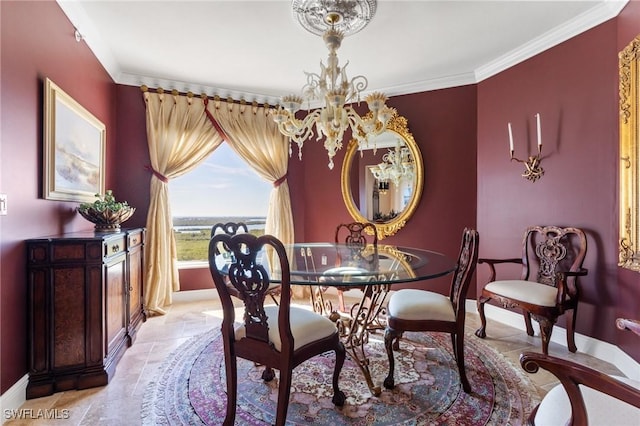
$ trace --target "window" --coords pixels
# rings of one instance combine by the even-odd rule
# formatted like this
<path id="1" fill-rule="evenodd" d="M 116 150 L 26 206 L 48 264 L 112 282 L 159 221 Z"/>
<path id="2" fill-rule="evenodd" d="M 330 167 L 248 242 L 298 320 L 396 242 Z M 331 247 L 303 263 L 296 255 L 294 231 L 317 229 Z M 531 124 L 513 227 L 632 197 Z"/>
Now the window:
<path id="1" fill-rule="evenodd" d="M 217 222 L 240 221 L 246 222 L 252 233 L 263 234 L 271 189 L 272 185 L 256 174 L 226 143 L 222 143 L 203 163 L 189 173 L 171 180 L 169 184 L 169 191 L 177 249 L 178 260 L 182 268 L 190 265 L 200 265 L 207 260 L 208 244 L 211 226 Z"/>

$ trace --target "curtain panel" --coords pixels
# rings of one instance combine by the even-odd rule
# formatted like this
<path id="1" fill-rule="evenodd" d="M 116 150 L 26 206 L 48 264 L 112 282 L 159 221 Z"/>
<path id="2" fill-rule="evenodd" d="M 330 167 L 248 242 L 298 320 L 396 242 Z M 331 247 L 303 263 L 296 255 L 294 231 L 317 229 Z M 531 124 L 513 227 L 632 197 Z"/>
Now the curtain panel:
<path id="1" fill-rule="evenodd" d="M 146 105 L 147 138 L 151 164 L 150 202 L 146 225 L 147 229 L 147 241 L 145 245 L 145 277 L 144 296 L 146 309 L 152 314 L 165 314 L 163 307 L 170 305 L 172 301 L 172 292 L 180 290 L 176 249 L 168 190 L 168 181 L 185 173 L 196 167 L 210 155 L 224 140 L 207 119 L 202 101 L 192 95 L 182 96 L 175 92 L 166 95 L 160 88 L 156 94 L 143 89 L 143 95 Z"/>
<path id="2" fill-rule="evenodd" d="M 290 196 L 287 177 L 289 154 L 289 142 L 279 131 L 267 108 L 259 106 L 225 102 L 216 99 L 212 102 L 205 101 L 206 108 L 214 124 L 224 136 L 231 148 L 254 170 L 264 179 L 274 184 L 270 196 L 265 228 L 265 233 L 274 235 L 285 244 L 292 244 L 294 240 L 294 229 Z"/>

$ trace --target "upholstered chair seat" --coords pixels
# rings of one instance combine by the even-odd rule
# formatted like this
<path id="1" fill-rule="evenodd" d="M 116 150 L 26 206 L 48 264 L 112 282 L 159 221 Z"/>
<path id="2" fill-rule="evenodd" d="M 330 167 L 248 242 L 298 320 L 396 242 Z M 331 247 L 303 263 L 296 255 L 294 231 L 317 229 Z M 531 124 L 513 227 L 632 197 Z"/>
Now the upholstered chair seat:
<path id="1" fill-rule="evenodd" d="M 486 285 L 485 289 L 497 295 L 511 299 L 540 306 L 554 307 L 556 304 L 556 299 L 558 292 L 556 288 L 545 284 L 541 284 L 537 282 L 522 280 L 502 280 L 492 282 Z"/>
<path id="2" fill-rule="evenodd" d="M 429 291 L 414 289 L 405 289 L 397 291 L 393 294 L 389 301 L 387 311 L 389 315 L 402 320 L 430 320 L 455 321 L 455 314 L 454 307 L 449 297 L 441 294 Z"/>
<path id="3" fill-rule="evenodd" d="M 293 350 L 295 351 L 308 344 L 331 336 L 336 333 L 336 325 L 329 319 L 314 312 L 298 307 L 290 307 L 290 326 L 294 344 Z M 282 346 L 280 338 L 280 331 L 278 323 L 278 306 L 271 305 L 264 308 L 266 314 L 268 318 L 267 323 L 269 328 L 268 335 L 276 350 L 281 352 Z M 235 330 L 235 337 L 236 341 L 246 337 L 245 325 L 239 323 Z"/>
<path id="4" fill-rule="evenodd" d="M 602 392 L 583 385 L 579 385 L 586 407 L 589 424 L 594 425 L 615 425 L 619 426 L 640 424 L 640 409 Z M 571 407 L 569 399 L 562 385 L 557 385 L 548 392 L 540 404 L 535 416 L 535 425 L 566 425 L 571 415 Z M 629 385 L 640 391 L 640 381 L 617 376 L 610 376 L 614 379 Z"/>

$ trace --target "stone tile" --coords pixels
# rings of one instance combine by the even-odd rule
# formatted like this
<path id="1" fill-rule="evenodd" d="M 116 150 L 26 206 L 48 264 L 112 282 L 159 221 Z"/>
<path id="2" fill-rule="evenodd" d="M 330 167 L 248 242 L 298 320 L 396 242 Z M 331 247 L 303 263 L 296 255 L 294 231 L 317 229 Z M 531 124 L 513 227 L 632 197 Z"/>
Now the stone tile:
<path id="1" fill-rule="evenodd" d="M 222 314 L 219 304 L 214 300 L 178 302 L 167 308 L 167 315 L 150 317 L 140 328 L 135 343 L 124 354 L 109 385 L 86 390 L 61 392 L 46 397 L 29 400 L 22 406 L 22 410 L 68 410 L 68 419 L 13 419 L 4 423 L 11 426 L 34 425 L 53 425 L 57 426 L 78 425 L 134 425 L 140 423 L 140 412 L 145 390 L 157 374 L 165 359 L 181 345 L 195 336 L 220 326 Z M 487 326 L 487 337 L 481 341 L 492 347 L 504 356 L 506 361 L 520 369 L 519 356 L 524 351 L 541 352 L 540 338 L 527 336 L 524 331 L 489 320 Z M 610 364 L 581 353 L 571 354 L 561 345 L 551 342 L 550 354 L 588 365 L 609 374 L 622 374 Z M 533 374 L 525 373 L 536 386 L 540 398 L 558 383 L 554 376 L 543 370 Z M 466 313 L 466 331 L 470 339 L 479 339 L 474 333 L 481 323 L 476 313 Z M 346 297 L 347 304 L 357 303 L 358 298 Z"/>

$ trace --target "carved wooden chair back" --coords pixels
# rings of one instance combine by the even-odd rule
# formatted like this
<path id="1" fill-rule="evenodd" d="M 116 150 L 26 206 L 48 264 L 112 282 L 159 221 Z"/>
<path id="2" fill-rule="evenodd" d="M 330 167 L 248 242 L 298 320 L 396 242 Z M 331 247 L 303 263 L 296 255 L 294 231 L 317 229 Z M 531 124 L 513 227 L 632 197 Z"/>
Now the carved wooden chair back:
<path id="1" fill-rule="evenodd" d="M 583 231 L 577 228 L 569 227 L 564 228 L 553 226 L 532 226 L 526 230 L 523 242 L 523 261 L 522 280 L 529 280 L 531 275 L 534 281 L 554 287 L 558 286 L 558 272 L 575 272 L 580 271 L 586 255 L 587 245 L 586 237 Z M 567 276 L 566 280 L 569 287 L 568 292 L 572 298 L 577 292 L 576 284 L 576 276 Z"/>
<path id="2" fill-rule="evenodd" d="M 228 222 L 224 223 L 217 223 L 212 226 L 211 233 L 211 237 L 212 237 L 218 234 L 226 234 L 232 236 L 238 234 L 248 234 L 249 232 L 248 226 L 243 222 Z M 281 291 L 279 284 L 271 284 L 267 292 L 267 293 L 276 305 L 278 304 Z M 241 296 L 235 289 L 230 287 L 229 290 L 233 296 L 240 298 Z M 228 250 L 229 255 L 232 255 L 232 251 Z"/>
<path id="3" fill-rule="evenodd" d="M 377 245 L 378 239 L 375 225 L 373 223 L 363 222 L 351 222 L 353 223 L 341 224 L 337 226 L 335 234 L 335 243 L 344 243 L 355 248 L 361 248 L 365 247 L 369 244 Z"/>
<path id="4" fill-rule="evenodd" d="M 364 260 L 373 264 L 378 259 L 377 254 L 377 246 L 378 240 L 376 227 L 373 223 L 365 222 L 352 222 L 338 225 L 335 232 L 335 242 L 340 244 L 345 243 L 350 249 L 350 255 L 352 260 Z M 338 300 L 338 310 L 345 313 L 347 310 L 344 299 L 344 290 L 337 288 Z M 344 261 L 349 259 L 344 259 L 339 255 L 336 262 L 336 266 L 342 266 Z M 370 244 L 374 249 L 367 255 L 366 250 Z"/>
<path id="5" fill-rule="evenodd" d="M 235 235 L 239 233 L 249 233 L 248 227 L 245 223 L 241 222 L 229 222 L 225 223 L 217 223 L 212 226 L 211 233 L 211 237 L 219 233 L 225 233 L 229 235 Z"/>

